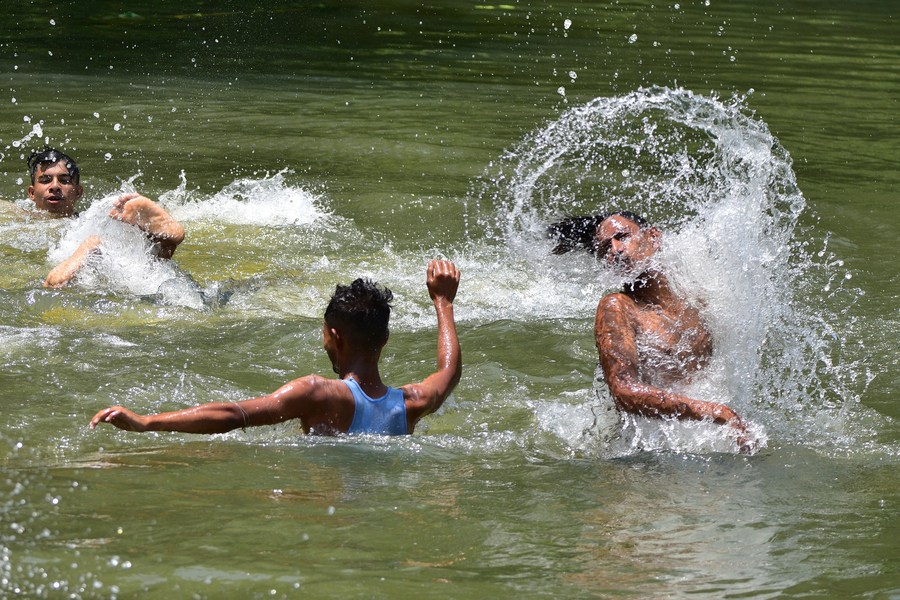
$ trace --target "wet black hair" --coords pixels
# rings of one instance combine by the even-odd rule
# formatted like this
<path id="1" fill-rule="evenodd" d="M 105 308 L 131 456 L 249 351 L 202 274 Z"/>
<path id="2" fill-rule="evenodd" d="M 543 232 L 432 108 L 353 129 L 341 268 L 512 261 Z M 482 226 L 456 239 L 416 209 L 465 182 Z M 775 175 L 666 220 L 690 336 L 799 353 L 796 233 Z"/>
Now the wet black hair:
<path id="1" fill-rule="evenodd" d="M 43 150 L 33 151 L 27 159 L 27 164 L 29 168 L 32 186 L 35 182 L 36 173 L 39 167 L 46 168 L 62 161 L 64 162 L 68 172 L 77 186 L 80 182 L 80 170 L 75 160 L 64 153 L 54 148 L 47 146 Z"/>
<path id="2" fill-rule="evenodd" d="M 337 329 L 354 344 L 372 350 L 380 349 L 387 341 L 389 320 L 393 295 L 390 290 L 366 278 L 358 278 L 349 285 L 337 285 L 334 293 L 325 311 L 324 317 L 327 324 Z"/>
<path id="3" fill-rule="evenodd" d="M 612 216 L 620 216 L 630 220 L 643 229 L 650 227 L 650 223 L 643 217 L 627 210 L 608 213 L 584 216 L 572 216 L 553 223 L 547 227 L 547 237 L 556 239 L 557 244 L 552 250 L 552 254 L 563 254 L 575 250 L 586 250 L 593 253 L 597 252 L 594 243 L 597 228 L 604 220 Z"/>

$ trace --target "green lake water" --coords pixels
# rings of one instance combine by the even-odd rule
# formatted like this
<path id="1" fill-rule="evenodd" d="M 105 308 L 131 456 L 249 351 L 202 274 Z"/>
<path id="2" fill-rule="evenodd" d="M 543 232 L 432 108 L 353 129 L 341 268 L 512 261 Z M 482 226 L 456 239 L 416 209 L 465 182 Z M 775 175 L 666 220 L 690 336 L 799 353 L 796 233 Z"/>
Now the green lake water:
<path id="1" fill-rule="evenodd" d="M 0 33 L 0 596 L 96 598 L 485 598 L 900 598 L 900 407 L 900 269 L 898 190 L 900 149 L 900 32 L 895 1 L 659 2 L 368 3 L 110 2 L 7 1 Z M 210 437 L 86 428 L 92 414 L 113 403 L 146 413 L 263 394 L 300 375 L 331 372 L 321 344 L 321 314 L 335 285 L 366 275 L 392 288 L 396 298 L 382 372 L 393 386 L 421 379 L 435 367 L 435 320 L 423 279 L 431 257 L 453 258 L 463 271 L 456 311 L 464 362 L 462 381 L 442 409 L 405 438 L 315 438 L 288 424 Z M 629 207 L 646 214 L 665 231 L 662 259 L 676 284 L 703 303 L 717 346 L 706 376 L 687 391 L 728 404 L 751 422 L 762 446 L 754 456 L 739 456 L 715 426 L 634 421 L 610 442 L 592 388 L 596 359 L 591 327 L 598 298 L 621 284 L 588 256 L 552 256 L 542 228 L 554 218 Z M 124 250 L 93 266 L 73 286 L 51 292 L 40 287 L 47 270 L 91 227 L 127 245 L 128 233 L 100 216 L 109 196 L 133 188 L 161 201 L 188 230 L 173 267 Z M 48 143 L 78 158 L 86 191 L 78 221 L 51 221 L 27 211 L 25 155 Z"/>

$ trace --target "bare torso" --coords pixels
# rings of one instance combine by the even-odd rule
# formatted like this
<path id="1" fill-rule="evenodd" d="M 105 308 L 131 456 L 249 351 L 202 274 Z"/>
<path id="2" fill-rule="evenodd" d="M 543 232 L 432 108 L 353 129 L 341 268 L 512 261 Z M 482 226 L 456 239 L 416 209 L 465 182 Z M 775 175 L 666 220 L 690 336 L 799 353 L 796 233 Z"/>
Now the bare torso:
<path id="1" fill-rule="evenodd" d="M 712 353 L 712 337 L 698 310 L 680 297 L 666 304 L 644 303 L 629 297 L 630 302 L 623 303 L 628 309 L 628 316 L 634 330 L 641 379 L 655 385 L 664 385 L 686 380 L 695 372 L 705 366 Z"/>

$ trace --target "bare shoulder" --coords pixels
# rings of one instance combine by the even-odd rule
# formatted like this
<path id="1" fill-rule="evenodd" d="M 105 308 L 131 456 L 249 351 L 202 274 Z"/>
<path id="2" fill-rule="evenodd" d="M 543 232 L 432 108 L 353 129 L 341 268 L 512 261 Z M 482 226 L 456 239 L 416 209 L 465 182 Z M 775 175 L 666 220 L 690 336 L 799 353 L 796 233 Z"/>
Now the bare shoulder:
<path id="1" fill-rule="evenodd" d="M 304 396 L 309 400 L 315 402 L 341 398 L 352 395 L 346 385 L 339 380 L 325 378 L 319 375 L 309 375 L 294 380 L 283 385 L 276 393 L 291 396 Z"/>
<path id="2" fill-rule="evenodd" d="M 430 387 L 422 383 L 410 383 L 399 388 L 403 393 L 404 404 L 406 405 L 407 411 L 424 411 L 434 402 L 436 394 Z"/>
<path id="3" fill-rule="evenodd" d="M 633 299 L 624 293 L 618 292 L 608 294 L 601 298 L 597 310 L 598 314 L 613 314 L 630 313 L 637 307 Z"/>

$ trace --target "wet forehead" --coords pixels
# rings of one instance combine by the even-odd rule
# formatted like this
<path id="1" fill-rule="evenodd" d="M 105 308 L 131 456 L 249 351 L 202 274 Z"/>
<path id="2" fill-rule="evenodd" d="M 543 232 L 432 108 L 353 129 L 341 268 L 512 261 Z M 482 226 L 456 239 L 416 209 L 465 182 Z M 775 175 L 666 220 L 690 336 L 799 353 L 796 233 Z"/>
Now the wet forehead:
<path id="1" fill-rule="evenodd" d="M 65 174 L 71 174 L 64 160 L 61 160 L 48 166 L 47 164 L 46 168 L 39 164 L 34 174 L 36 178 L 46 174 L 51 176 Z"/>
<path id="2" fill-rule="evenodd" d="M 640 227 L 635 223 L 629 219 L 620 215 L 613 215 L 601 222 L 597 229 L 597 237 L 600 239 L 611 239 L 620 233 L 634 234 L 640 232 Z"/>

